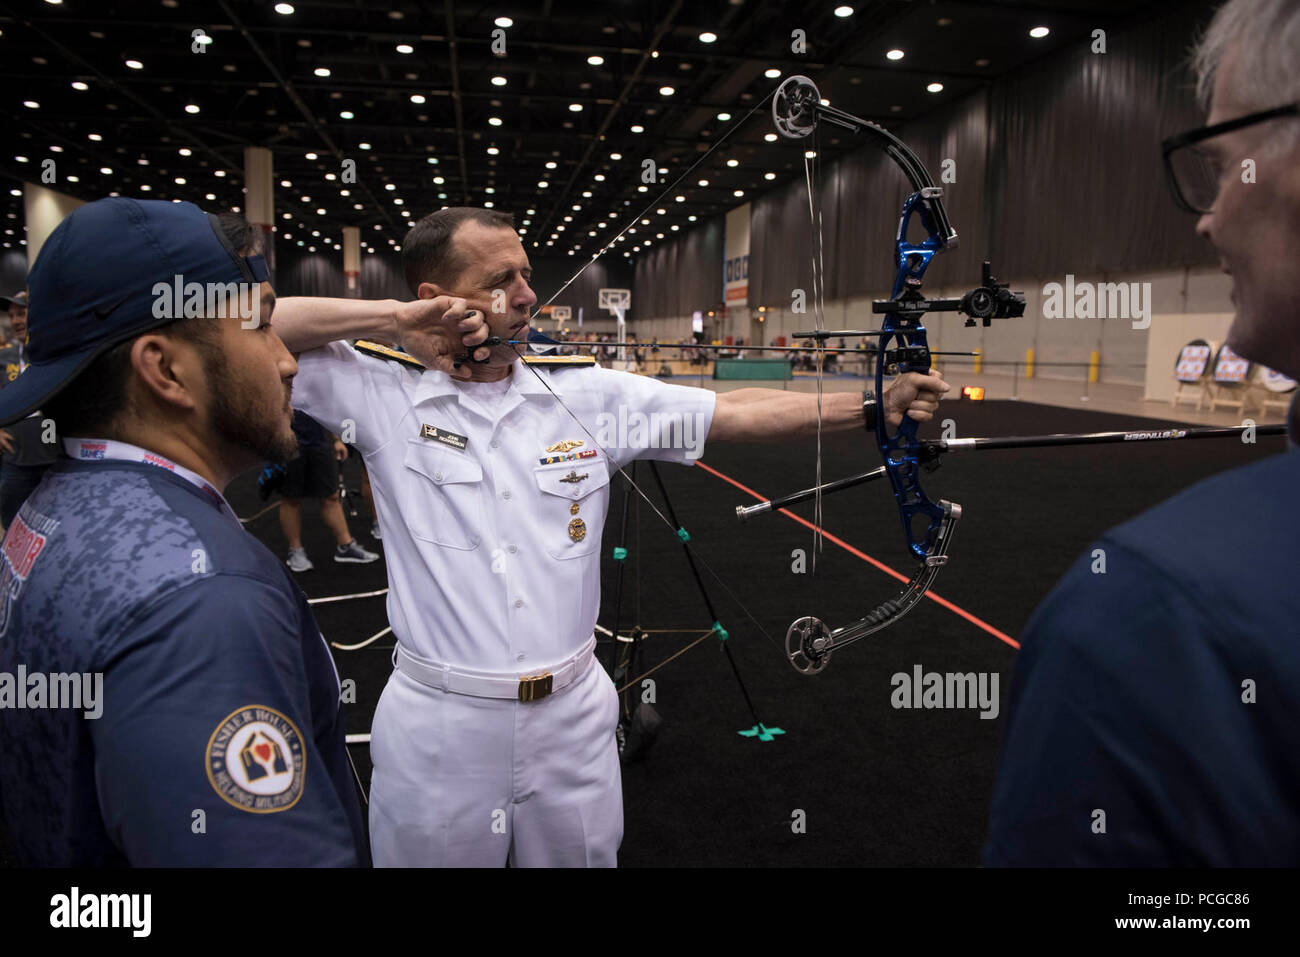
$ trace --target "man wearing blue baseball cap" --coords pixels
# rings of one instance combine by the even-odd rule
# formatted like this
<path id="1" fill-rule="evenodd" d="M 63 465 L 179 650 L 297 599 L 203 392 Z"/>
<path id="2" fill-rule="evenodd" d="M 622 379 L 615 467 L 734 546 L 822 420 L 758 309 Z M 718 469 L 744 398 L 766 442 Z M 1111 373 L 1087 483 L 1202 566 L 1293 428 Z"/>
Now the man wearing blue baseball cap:
<path id="1" fill-rule="evenodd" d="M 288 396 L 297 365 L 268 322 L 274 299 L 255 229 L 238 217 L 213 217 L 190 203 L 105 199 L 77 209 L 50 234 L 31 272 L 27 366 L 0 393 L 0 426 L 39 412 L 54 423 L 65 458 L 52 468 L 18 511 L 0 550 L 0 806 L 21 862 L 39 866 L 206 865 L 356 865 L 369 861 L 360 809 L 345 745 L 337 672 L 306 600 L 281 562 L 244 530 L 220 492 L 234 476 L 266 459 L 284 459 L 295 453 Z"/>

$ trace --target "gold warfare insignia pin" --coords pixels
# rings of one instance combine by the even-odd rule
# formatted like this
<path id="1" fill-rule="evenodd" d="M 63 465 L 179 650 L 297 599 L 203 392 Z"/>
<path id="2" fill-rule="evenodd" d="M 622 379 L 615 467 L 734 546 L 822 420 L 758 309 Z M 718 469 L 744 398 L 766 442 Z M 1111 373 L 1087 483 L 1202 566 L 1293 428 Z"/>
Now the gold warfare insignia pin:
<path id="1" fill-rule="evenodd" d="M 570 506 L 570 514 L 575 515 L 579 513 L 580 508 L 578 503 L 572 503 Z"/>
<path id="2" fill-rule="evenodd" d="M 584 521 L 580 518 L 573 518 L 568 526 L 568 532 L 570 537 L 573 542 L 580 542 L 586 537 L 586 526 Z"/>
<path id="3" fill-rule="evenodd" d="M 563 483 L 574 484 L 578 483 L 589 478 L 589 473 L 583 473 L 582 475 L 578 475 L 575 471 L 571 471 L 568 475 L 559 479 L 559 481 Z"/>
<path id="4" fill-rule="evenodd" d="M 575 448 L 583 446 L 584 442 L 580 440 L 563 440 L 545 448 L 548 453 L 566 453 Z"/>

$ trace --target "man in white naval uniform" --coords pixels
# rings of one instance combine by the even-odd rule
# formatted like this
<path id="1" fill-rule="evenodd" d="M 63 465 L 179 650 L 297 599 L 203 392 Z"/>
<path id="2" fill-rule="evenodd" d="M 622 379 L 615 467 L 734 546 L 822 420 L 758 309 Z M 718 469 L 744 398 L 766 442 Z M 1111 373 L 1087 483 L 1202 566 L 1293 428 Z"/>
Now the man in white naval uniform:
<path id="1" fill-rule="evenodd" d="M 350 435 L 366 461 L 384 539 L 389 579 L 388 615 L 398 646 L 393 673 L 378 704 L 372 729 L 371 839 L 375 865 L 379 866 L 614 866 L 622 832 L 621 780 L 615 737 L 619 705 L 613 684 L 592 656 L 599 597 L 601 538 L 613 472 L 637 457 L 692 465 L 707 440 L 760 440 L 811 434 L 816 430 L 816 396 L 761 389 L 716 393 L 596 366 L 526 365 L 507 340 L 525 340 L 536 296 L 530 288 L 531 266 L 509 215 L 487 209 L 453 208 L 434 213 L 414 225 L 402 246 L 413 302 L 285 298 L 278 302 L 276 328 L 299 362 L 293 403 L 335 434 Z M 899 377 L 880 401 L 886 418 L 929 420 L 947 384 L 934 372 Z M 823 429 L 864 428 L 866 412 L 860 395 L 838 393 L 823 397 Z M 617 427 L 638 417 L 666 425 L 658 429 Z M 405 354 L 343 341 L 347 338 L 403 347 Z M 481 345 L 491 335 L 503 344 Z"/>

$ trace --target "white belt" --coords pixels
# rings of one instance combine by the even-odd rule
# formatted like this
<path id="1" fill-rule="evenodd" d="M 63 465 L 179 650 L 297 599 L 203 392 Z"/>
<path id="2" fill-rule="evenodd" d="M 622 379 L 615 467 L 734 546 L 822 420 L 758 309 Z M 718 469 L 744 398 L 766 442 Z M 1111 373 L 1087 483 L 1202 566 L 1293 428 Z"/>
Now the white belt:
<path id="1" fill-rule="evenodd" d="M 516 699 L 521 702 L 537 701 L 558 692 L 582 676 L 594 660 L 595 637 L 593 636 L 582 650 L 557 666 L 539 673 L 517 677 L 507 677 L 463 669 L 417 657 L 400 644 L 396 645 L 393 658 L 395 668 L 420 684 L 443 691 L 479 697 L 506 699 Z"/>

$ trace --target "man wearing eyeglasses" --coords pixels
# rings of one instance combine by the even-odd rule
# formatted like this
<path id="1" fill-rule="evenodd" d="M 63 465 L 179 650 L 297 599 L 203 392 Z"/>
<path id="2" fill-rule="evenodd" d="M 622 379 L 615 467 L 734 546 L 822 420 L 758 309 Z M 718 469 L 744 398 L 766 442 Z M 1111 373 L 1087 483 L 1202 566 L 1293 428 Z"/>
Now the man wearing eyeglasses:
<path id="1" fill-rule="evenodd" d="M 991 866 L 1294 866 L 1300 863 L 1300 751 L 1293 745 L 1300 718 L 1300 590 L 1296 586 L 1300 430 L 1294 402 L 1289 418 L 1291 451 L 1206 480 L 1105 535 L 1070 570 L 1028 624 L 1016 668 L 984 862 Z M 1167 176 L 1177 205 L 1200 216 L 1194 228 L 1213 245 L 1232 282 L 1236 315 L 1226 340 L 1238 354 L 1300 379 L 1300 89 L 1300 0 L 1231 0 L 1218 11 L 1195 53 L 1198 91 L 1209 112 L 1207 126 L 1164 142 Z M 1105 574 L 1094 573 L 1095 548 L 1106 554 Z M 1224 518 L 1206 530 L 1205 514 Z"/>

